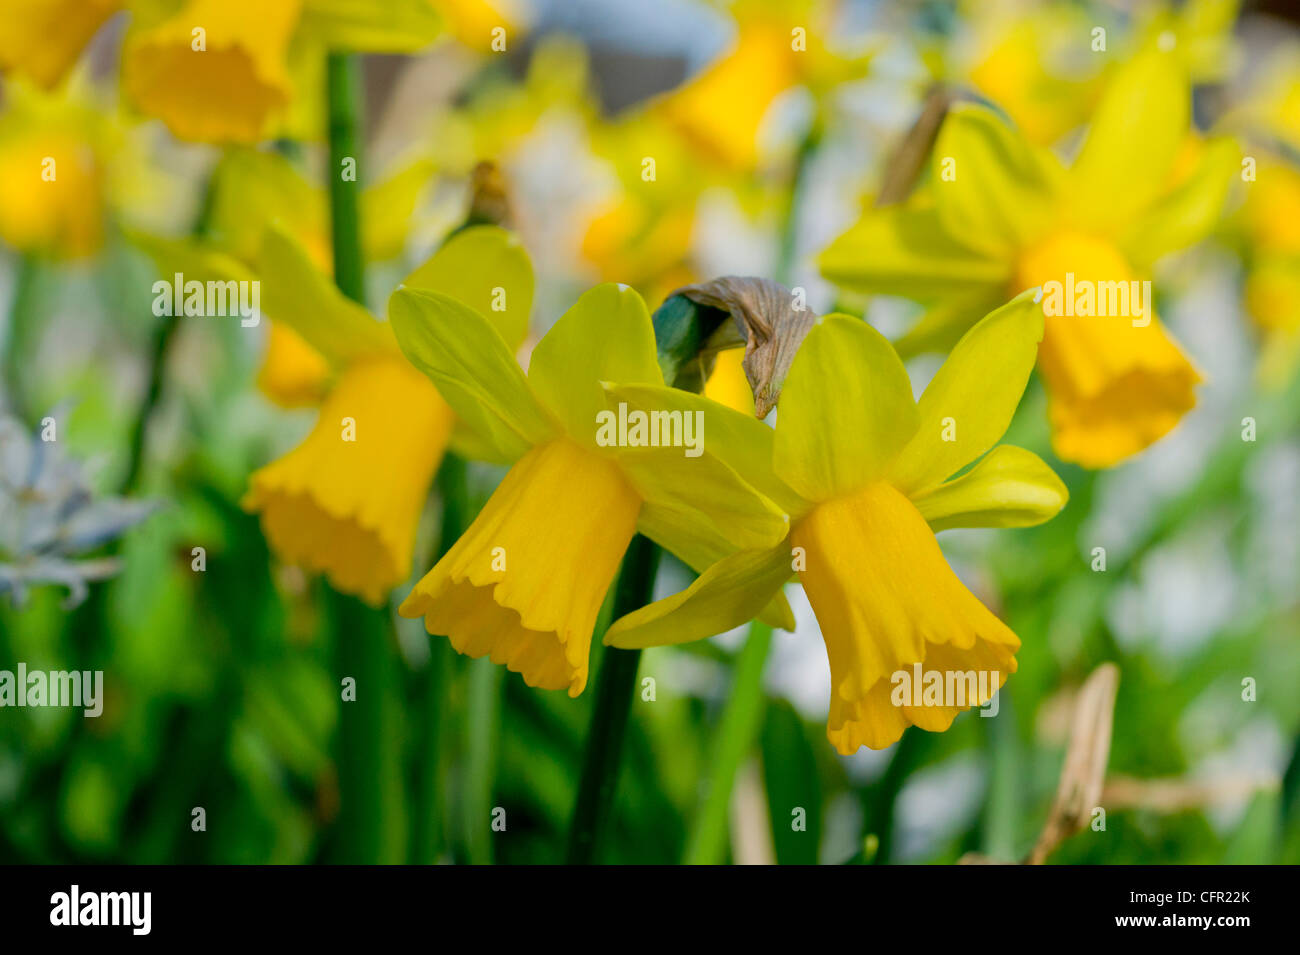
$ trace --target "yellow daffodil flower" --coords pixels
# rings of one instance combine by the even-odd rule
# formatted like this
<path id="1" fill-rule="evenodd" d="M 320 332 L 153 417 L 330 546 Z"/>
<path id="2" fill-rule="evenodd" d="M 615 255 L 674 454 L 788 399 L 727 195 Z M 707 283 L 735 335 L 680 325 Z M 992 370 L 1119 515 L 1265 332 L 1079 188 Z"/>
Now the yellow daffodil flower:
<path id="1" fill-rule="evenodd" d="M 796 570 L 820 624 L 829 657 L 832 684 L 828 736 L 841 753 L 889 746 L 911 725 L 943 732 L 965 706 L 984 704 L 1016 668 L 1017 636 L 971 594 L 948 566 L 933 534 L 952 527 L 1024 527 L 1044 522 L 1065 506 L 1067 490 L 1046 464 L 1028 450 L 997 444 L 1012 417 L 1033 367 L 1044 318 L 1031 293 L 1026 293 L 982 320 L 963 337 L 917 402 L 905 369 L 889 342 L 863 322 L 843 315 L 823 316 L 802 343 L 783 386 L 776 427 L 763 442 L 749 442 L 731 463 L 790 513 L 791 535 L 773 548 L 740 552 L 709 568 L 689 589 L 628 615 L 611 627 L 604 641 L 614 647 L 638 648 L 681 643 L 724 631 L 750 618 Z M 917 667 L 949 677 L 970 672 L 992 673 L 981 691 L 964 700 L 894 700 L 895 674 Z M 701 400 L 662 388 L 611 386 L 611 398 L 631 407 L 686 410 Z"/>
<path id="2" fill-rule="evenodd" d="M 133 21 L 123 48 L 123 87 L 128 97 L 142 113 L 161 119 L 177 137 L 191 141 L 253 143 L 267 137 L 284 117 L 303 82 L 294 77 L 300 68 L 315 79 L 311 69 L 329 49 L 392 53 L 415 52 L 432 42 L 441 31 L 442 19 L 428 0 L 372 0 L 366 4 L 345 0 L 277 0 L 271 4 L 254 0 L 132 0 Z"/>
<path id="3" fill-rule="evenodd" d="M 415 532 L 432 479 L 447 446 L 458 442 L 456 417 L 431 383 L 405 361 L 388 324 L 376 321 L 366 310 L 342 296 L 287 233 L 274 228 L 268 231 L 262 256 L 263 308 L 276 321 L 286 324 L 329 361 L 335 377 L 313 430 L 297 448 L 253 474 L 243 507 L 259 514 L 271 548 L 282 560 L 326 574 L 334 588 L 377 604 L 410 573 Z M 531 307 L 533 278 L 528 258 L 513 237 L 494 227 L 477 227 L 458 234 L 406 279 L 406 287 L 437 290 L 488 327 L 503 341 L 521 342 Z"/>
<path id="4" fill-rule="evenodd" d="M 660 446 L 650 446 L 644 427 L 639 441 L 629 425 L 624 442 L 607 420 L 619 410 L 607 403 L 602 381 L 662 385 L 651 320 L 641 297 L 629 287 L 605 284 L 582 295 L 534 348 L 526 377 L 503 340 L 485 318 L 446 295 L 408 287 L 395 293 L 388 307 L 395 333 L 410 361 L 432 379 L 445 399 L 485 442 L 493 460 L 514 465 L 470 527 L 398 607 L 403 617 L 423 617 L 429 633 L 447 635 L 458 652 L 504 664 L 532 686 L 581 693 L 587 681 L 589 647 L 597 614 L 629 541 L 639 531 L 695 567 L 705 567 L 738 548 L 770 546 L 786 535 L 786 516 L 721 459 L 725 448 L 742 448 L 767 430 L 761 423 L 701 398 L 692 407 L 700 416 L 678 417 L 677 444 L 670 447 L 667 422 Z M 790 620 L 788 606 L 774 607 L 778 619 Z"/>
<path id="5" fill-rule="evenodd" d="M 1145 54 L 1123 67 L 1104 95 L 1079 154 L 1068 170 L 1051 154 L 1032 146 L 987 108 L 961 104 L 947 116 L 934 149 L 932 181 L 925 194 L 904 205 L 874 210 L 821 254 L 820 268 L 831 281 L 859 290 L 912 297 L 933 307 L 897 345 L 904 355 L 945 348 L 986 308 L 1025 288 L 1055 282 L 1061 289 L 1089 289 L 1091 305 L 1052 315 L 1060 296 L 1044 305 L 1050 311 L 1039 364 L 1047 390 L 1055 451 L 1063 459 L 1094 468 L 1112 466 L 1164 436 L 1194 404 L 1199 374 L 1153 313 L 1147 284 L 1155 259 L 1201 239 L 1216 223 L 1237 170 L 1237 147 L 1226 139 L 1207 144 L 1194 172 L 1174 188 L 1169 181 L 1189 129 L 1189 90 L 1177 61 L 1162 54 Z M 1124 314 L 1102 314 L 1100 299 L 1135 289 Z"/>
<path id="6" fill-rule="evenodd" d="M 102 25 L 124 5 L 125 0 L 9 0 L 0 27 L 0 72 L 23 76 L 47 91 L 58 84 L 80 57 L 83 50 Z"/>
<path id="7" fill-rule="evenodd" d="M 6 103 L 0 118 L 0 238 L 17 250 L 59 258 L 80 259 L 96 253 L 102 242 L 111 175 L 109 169 L 116 137 L 110 122 L 72 88 L 46 94 L 12 78 L 5 85 Z"/>

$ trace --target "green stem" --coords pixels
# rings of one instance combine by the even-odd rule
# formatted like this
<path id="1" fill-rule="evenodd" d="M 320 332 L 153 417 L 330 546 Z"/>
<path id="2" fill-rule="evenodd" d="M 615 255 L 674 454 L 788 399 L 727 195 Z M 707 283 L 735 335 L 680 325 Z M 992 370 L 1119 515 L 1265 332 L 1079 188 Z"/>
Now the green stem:
<path id="1" fill-rule="evenodd" d="M 684 853 L 684 863 L 694 865 L 710 865 L 723 863 L 729 836 L 728 822 L 731 795 L 737 771 L 757 740 L 763 713 L 761 679 L 773 636 L 772 628 L 756 620 L 751 624 L 748 639 L 738 658 L 732 689 L 715 737 L 705 789 Z"/>
<path id="2" fill-rule="evenodd" d="M 9 410 L 12 415 L 27 424 L 33 423 L 27 401 L 27 363 L 30 356 L 30 340 L 36 331 L 35 310 L 37 298 L 39 265 L 32 255 L 24 255 L 17 261 L 14 271 L 14 288 L 10 306 L 10 318 L 6 343 L 4 371 L 5 391 Z"/>
<path id="3" fill-rule="evenodd" d="M 466 860 L 473 865 L 491 865 L 493 857 L 491 842 L 499 721 L 499 705 L 503 668 L 485 657 L 471 662 L 465 725 L 467 755 L 460 817 L 462 838 Z"/>
<path id="4" fill-rule="evenodd" d="M 406 839 L 401 833 L 403 813 L 396 703 L 389 698 L 397 678 L 392 619 L 386 609 L 374 611 L 352 597 L 333 595 L 339 675 L 356 679 L 356 698 L 341 705 L 338 747 L 340 803 L 337 843 L 339 861 L 357 863 L 399 861 L 404 855 Z M 335 283 L 345 295 L 364 306 L 365 284 L 358 197 L 360 160 L 358 131 L 360 87 L 359 61 L 353 54 L 329 53 L 326 66 L 330 166 L 328 176 Z M 345 169 L 344 159 L 354 160 Z"/>
<path id="5" fill-rule="evenodd" d="M 343 293 L 358 303 L 365 304 L 364 262 L 362 257 L 359 200 L 361 159 L 358 146 L 358 123 L 360 88 L 359 64 L 354 54 L 330 53 L 327 60 L 328 129 L 329 141 L 329 189 L 335 283 Z M 345 179 L 345 161 L 350 159 L 353 175 Z"/>
<path id="6" fill-rule="evenodd" d="M 798 213 L 806 186 L 811 161 L 821 143 L 821 125 L 816 120 L 806 132 L 798 147 L 794 160 L 788 202 L 784 212 L 780 231 L 778 253 L 774 271 L 775 280 L 787 286 L 793 281 L 798 239 L 799 218 Z"/>
<path id="7" fill-rule="evenodd" d="M 595 700 L 570 832 L 566 859 L 569 864 L 590 864 L 598 859 L 608 826 L 617 786 L 624 735 L 635 690 L 640 651 L 606 648 L 597 680 Z M 650 601 L 660 554 L 658 547 L 647 538 L 637 534 L 629 546 L 616 587 L 613 616 L 614 620 L 641 607 Z"/>
<path id="8" fill-rule="evenodd" d="M 421 717 L 415 730 L 421 735 L 415 747 L 414 786 L 412 829 L 412 861 L 418 864 L 432 864 L 439 859 L 445 848 L 443 829 L 445 810 L 442 785 L 443 749 L 442 743 L 446 720 L 448 687 L 452 673 L 454 652 L 446 640 L 433 637 L 430 647 L 430 655 L 420 679 L 417 693 Z M 441 494 L 442 512 L 436 552 L 418 565 L 422 570 L 442 558 L 467 527 L 470 514 L 465 461 L 449 452 L 440 465 L 437 478 Z"/>
<path id="9" fill-rule="evenodd" d="M 137 490 L 142 473 L 149 428 L 156 410 L 161 400 L 168 355 L 179 325 L 178 314 L 169 314 L 162 317 L 155 331 L 150 350 L 146 389 L 133 422 L 129 441 L 127 465 L 120 487 L 124 495 Z"/>

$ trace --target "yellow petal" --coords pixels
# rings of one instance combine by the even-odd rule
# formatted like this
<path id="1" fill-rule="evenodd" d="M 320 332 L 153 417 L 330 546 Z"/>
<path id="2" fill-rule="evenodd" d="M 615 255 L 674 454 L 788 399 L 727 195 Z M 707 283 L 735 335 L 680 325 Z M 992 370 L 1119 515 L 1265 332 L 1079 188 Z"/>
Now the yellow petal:
<path id="1" fill-rule="evenodd" d="M 301 244 L 315 268 L 327 276 L 332 272 L 332 255 L 326 198 L 322 189 L 313 183 L 284 155 L 248 148 L 228 148 L 213 172 L 212 198 L 205 235 L 234 256 L 248 262 L 255 262 L 261 250 L 265 229 L 273 223 Z"/>
<path id="2" fill-rule="evenodd" d="M 1047 314 L 1038 364 L 1047 388 L 1054 449 L 1060 458 L 1092 468 L 1109 467 L 1144 449 L 1169 432 L 1194 405 L 1199 373 L 1164 329 L 1147 300 L 1144 318 L 1129 315 L 1093 316 Z M 1107 241 L 1066 232 L 1039 246 L 1021 261 L 1021 287 L 1056 282 L 1057 290 L 1045 286 L 1044 306 L 1049 312 L 1064 310 L 1068 282 L 1094 290 L 1094 310 L 1105 283 L 1125 283 L 1111 288 L 1131 290 L 1129 265 Z M 1107 310 L 1113 310 L 1107 290 Z M 1130 299 L 1129 312 L 1136 311 Z"/>
<path id="3" fill-rule="evenodd" d="M 323 405 L 316 425 L 299 447 L 253 474 L 242 506 L 259 514 L 271 548 L 281 560 L 324 573 L 335 588 L 377 605 L 410 573 L 415 532 L 421 510 L 451 431 L 452 413 L 425 378 L 400 359 L 361 362 L 345 371 Z"/>
<path id="4" fill-rule="evenodd" d="M 77 60 L 86 46 L 105 21 L 123 6 L 123 0 L 9 0 L 0 27 L 0 71 L 25 75 L 46 90 L 57 84 Z"/>
<path id="5" fill-rule="evenodd" d="M 1125 231 L 1120 243 L 1135 263 L 1149 264 L 1168 253 L 1193 245 L 1211 232 L 1223 211 L 1232 183 L 1240 174 L 1240 149 L 1230 139 L 1219 139 L 1207 145 L 1199 161 L 1186 181 L 1155 203 Z"/>
<path id="6" fill-rule="evenodd" d="M 270 400 L 281 407 L 291 408 L 318 404 L 324 397 L 331 374 L 329 363 L 299 335 L 286 325 L 279 323 L 269 323 L 266 350 L 257 377 L 257 386 Z"/>
<path id="7" fill-rule="evenodd" d="M 1014 668 L 1019 639 L 966 589 L 949 568 L 925 519 L 900 492 L 879 481 L 849 495 L 822 503 L 794 526 L 792 542 L 804 551 L 805 566 L 799 574 L 826 641 L 832 681 L 828 736 L 840 752 L 848 755 L 864 745 L 877 750 L 895 742 L 909 724 L 935 731 L 946 729 L 962 705 L 892 705 L 893 676 L 920 663 L 924 669 L 944 672 L 997 671 L 989 692 L 965 702 L 979 706 Z"/>
<path id="8" fill-rule="evenodd" d="M 720 352 L 716 357 L 714 367 L 704 386 L 703 393 L 705 397 L 727 407 L 751 416 L 754 411 L 754 402 L 752 390 L 743 368 L 744 351 L 740 348 L 732 348 Z"/>
<path id="9" fill-rule="evenodd" d="M 302 0 L 278 0 L 273 4 L 256 0 L 190 0 L 171 17 L 128 33 L 123 52 L 123 82 L 128 96 L 143 113 L 162 119 L 178 138 L 195 141 L 254 143 L 266 136 L 272 118 L 287 107 L 292 92 L 286 61 L 291 36 L 298 22 Z"/>
<path id="10" fill-rule="evenodd" d="M 915 435 L 890 469 L 890 481 L 908 496 L 938 484 L 991 448 L 1005 434 L 1032 372 L 1043 333 L 1043 310 L 1031 289 L 983 319 L 960 340 L 917 402 L 921 423 Z"/>
<path id="11" fill-rule="evenodd" d="M 671 537 L 657 541 L 675 552 L 677 542 L 696 539 L 717 543 L 725 554 L 737 549 L 769 546 L 784 537 L 787 529 L 786 515 L 778 506 L 758 493 L 736 472 L 714 457 L 687 458 L 676 449 L 627 449 L 615 457 L 628 480 L 645 502 L 646 513 L 654 517 L 656 528 L 661 538 L 670 525 L 674 530 Z"/>
<path id="12" fill-rule="evenodd" d="M 262 311 L 273 320 L 288 325 L 332 364 L 337 365 L 379 357 L 393 357 L 398 350 L 390 329 L 375 319 L 365 308 L 343 295 L 326 274 L 318 270 L 305 246 L 277 223 L 265 230 L 259 264 Z"/>
<path id="13" fill-rule="evenodd" d="M 933 189 L 938 216 L 947 234 L 986 255 L 1006 261 L 1015 250 L 1042 233 L 1056 212 L 1056 195 L 1063 172 L 1053 156 L 1030 145 L 1019 133 L 1013 131 L 991 109 L 973 104 L 957 104 L 946 117 L 933 149 Z"/>
<path id="14" fill-rule="evenodd" d="M 1149 51 L 1134 58 L 1115 72 L 1092 119 L 1085 143 L 1069 174 L 1068 194 L 1071 222 L 1079 229 L 1108 232 L 1129 224 L 1140 211 L 1167 187 L 1168 179 L 1190 124 L 1190 88 L 1176 55 Z"/>
<path id="15" fill-rule="evenodd" d="M 519 348 L 527 332 L 533 299 L 534 277 L 530 260 L 517 237 L 503 229 L 493 226 L 476 226 L 462 231 L 451 237 L 424 263 L 406 277 L 403 286 L 441 292 L 473 308 L 492 323 L 511 350 Z"/>
<path id="16" fill-rule="evenodd" d="M 956 297 L 941 301 L 928 308 L 910 329 L 892 343 L 902 359 L 907 360 L 924 353 L 948 353 L 966 332 L 981 318 L 1005 301 L 1005 285 L 994 291 L 990 289 L 972 296 Z"/>
<path id="17" fill-rule="evenodd" d="M 638 649 L 689 642 L 725 632 L 759 615 L 791 574 L 791 557 L 788 545 L 774 548 L 738 552 L 711 566 L 684 591 L 652 603 L 617 620 L 606 633 L 604 641 L 607 645 L 627 649 Z"/>
<path id="18" fill-rule="evenodd" d="M 422 196 L 429 187 L 435 170 L 435 164 L 428 158 L 412 162 L 375 185 L 365 188 L 360 198 L 363 254 L 367 262 L 382 262 L 400 257 L 404 250 Z"/>
<path id="19" fill-rule="evenodd" d="M 302 18 L 302 30 L 324 48 L 379 53 L 412 53 L 420 50 L 438 38 L 443 26 L 442 19 L 430 0 L 305 0 Z"/>
<path id="20" fill-rule="evenodd" d="M 628 414 L 639 410 L 650 416 L 666 417 L 669 432 L 674 434 L 679 414 L 684 426 L 687 414 L 699 422 L 692 434 L 698 437 L 703 457 L 717 459 L 742 476 L 746 483 L 790 514 L 803 512 L 807 506 L 773 471 L 774 432 L 770 427 L 749 415 L 726 408 L 706 397 L 663 385 L 635 385 L 610 383 L 605 388 L 611 409 L 626 404 Z"/>
<path id="21" fill-rule="evenodd" d="M 563 423 L 572 438 L 594 447 L 598 413 L 607 409 L 601 382 L 663 384 L 662 374 L 658 366 L 653 328 L 647 308 L 637 291 L 625 286 L 604 284 L 587 291 L 556 322 L 532 352 L 528 375 L 529 385 L 544 404 Z"/>
<path id="22" fill-rule="evenodd" d="M 1057 514 L 1068 501 L 1068 490 L 1050 467 L 1032 452 L 1008 444 L 993 449 L 966 474 L 913 497 L 913 503 L 935 532 L 955 527 L 1026 527 L 1043 523 Z"/>
<path id="23" fill-rule="evenodd" d="M 800 346 L 783 387 L 779 403 L 773 462 L 776 474 L 806 501 L 819 501 L 856 489 L 879 477 L 916 432 L 919 418 L 907 373 L 888 341 L 862 321 L 840 314 L 821 317 Z"/>
<path id="24" fill-rule="evenodd" d="M 526 378 L 497 329 L 476 310 L 444 294 L 425 289 L 401 288 L 389 299 L 389 320 L 404 354 L 413 365 L 431 378 L 458 416 L 493 456 L 485 459 L 497 463 L 509 463 L 524 455 L 531 447 L 554 437 L 559 427 L 535 397 Z"/>
<path id="25" fill-rule="evenodd" d="M 507 42 L 524 32 L 531 18 L 531 5 L 525 0 L 432 0 L 433 4 L 446 20 L 448 28 L 458 41 L 473 49 L 485 52 L 492 52 L 493 31 L 498 28 L 506 29 Z"/>
<path id="26" fill-rule="evenodd" d="M 897 295 L 923 300 L 952 296 L 995 298 L 1011 273 L 1010 264 L 1002 258 L 978 252 L 966 244 L 966 237 L 949 234 L 935 209 L 892 206 L 868 212 L 859 222 L 819 254 L 818 265 L 824 277 L 842 287 L 864 292 Z"/>
<path id="27" fill-rule="evenodd" d="M 486 655 L 521 675 L 529 686 L 565 690 L 576 697 L 586 685 L 590 642 L 598 611 L 634 531 L 641 501 L 612 461 L 563 438 L 536 447 L 513 467 L 464 535 L 419 583 L 398 609 L 404 617 L 423 617 L 429 633 L 448 636 L 457 651 L 475 658 Z"/>

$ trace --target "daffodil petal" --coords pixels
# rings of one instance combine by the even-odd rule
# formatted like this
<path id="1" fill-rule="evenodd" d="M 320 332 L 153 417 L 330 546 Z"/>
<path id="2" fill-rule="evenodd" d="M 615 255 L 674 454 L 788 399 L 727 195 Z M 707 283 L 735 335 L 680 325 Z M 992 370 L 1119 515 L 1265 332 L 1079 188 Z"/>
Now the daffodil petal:
<path id="1" fill-rule="evenodd" d="M 721 560 L 736 552 L 729 535 L 703 534 L 698 526 L 689 526 L 680 513 L 672 508 L 661 508 L 656 505 L 643 505 L 638 519 L 637 530 L 683 562 L 699 575 Z M 777 628 L 793 631 L 795 625 L 792 611 L 783 593 L 778 592 L 757 616 L 759 620 Z"/>
<path id="2" fill-rule="evenodd" d="M 888 341 L 863 321 L 843 315 L 823 316 L 804 339 L 788 373 L 779 403 L 773 462 L 776 474 L 806 501 L 820 501 L 863 486 L 879 476 L 916 433 L 920 418 L 905 368 Z"/>
<path id="3" fill-rule="evenodd" d="M 1118 69 L 1098 106 L 1081 151 L 1069 173 L 1070 219 L 1077 228 L 1108 233 L 1127 223 L 1166 188 L 1169 175 L 1190 122 L 1190 92 L 1187 79 L 1175 55 L 1152 51 L 1139 55 Z"/>
<path id="4" fill-rule="evenodd" d="M 643 499 L 646 510 L 652 510 L 663 521 L 674 521 L 678 535 L 716 540 L 728 551 L 771 545 L 785 535 L 788 526 L 785 514 L 779 507 L 756 491 L 736 472 L 718 459 L 710 457 L 687 458 L 677 449 L 624 449 L 616 457 L 625 475 Z"/>
<path id="5" fill-rule="evenodd" d="M 992 450 L 966 474 L 912 498 L 912 502 L 935 531 L 959 527 L 1026 527 L 1043 523 L 1057 514 L 1068 502 L 1068 490 L 1050 467 L 1032 452 L 1011 445 L 1000 445 Z"/>
<path id="6" fill-rule="evenodd" d="M 1044 334 L 1044 320 L 1041 303 L 1035 300 L 1037 290 L 1027 291 L 980 321 L 956 345 L 919 400 L 920 428 L 891 468 L 891 482 L 906 494 L 936 486 L 993 446 L 1005 432 L 1020 401 L 1037 357 L 1038 345 Z"/>
<path id="7" fill-rule="evenodd" d="M 774 430 L 752 416 L 724 406 L 705 396 L 662 385 L 633 385 L 610 383 L 604 387 L 612 410 L 626 404 L 628 414 L 639 410 L 649 415 L 667 415 L 667 420 L 675 424 L 675 415 L 694 415 L 699 422 L 694 433 L 700 435 L 700 448 L 704 456 L 717 458 L 744 477 L 745 481 L 791 515 L 802 513 L 808 506 L 772 471 Z"/>
<path id="8" fill-rule="evenodd" d="M 1005 284 L 971 295 L 952 298 L 936 303 L 925 312 L 908 331 L 893 341 L 894 347 L 903 360 L 927 353 L 948 353 L 970 328 L 1005 300 Z"/>
<path id="9" fill-rule="evenodd" d="M 1058 162 L 1048 154 L 1037 149 L 989 108 L 973 104 L 960 104 L 952 108 L 942 124 L 932 155 L 934 164 L 933 185 L 937 214 L 947 234 L 984 254 L 1005 259 L 1020 246 L 1041 234 L 1055 212 L 1054 198 L 1062 173 Z"/>
<path id="10" fill-rule="evenodd" d="M 0 71 L 25 74 L 44 89 L 51 89 L 66 75 L 103 23 L 123 6 L 124 0 L 14 0 L 8 6 L 0 30 Z"/>
<path id="11" fill-rule="evenodd" d="M 1187 181 L 1154 204 L 1126 232 L 1120 243 L 1130 260 L 1138 265 L 1148 265 L 1163 255 L 1192 245 L 1207 235 L 1215 226 L 1223 210 L 1233 181 L 1239 174 L 1240 150 L 1235 142 L 1226 138 L 1211 142 Z"/>
<path id="12" fill-rule="evenodd" d="M 410 163 L 375 185 L 365 188 L 360 198 L 363 248 L 367 261 L 386 261 L 400 257 L 405 246 L 421 196 L 429 186 L 436 167 L 434 162 L 426 157 Z"/>
<path id="13" fill-rule="evenodd" d="M 250 281 L 254 276 L 243 263 L 210 244 L 193 237 L 173 238 L 158 236 L 133 230 L 124 230 L 127 239 L 151 258 L 161 278 L 171 284 L 178 272 L 187 281 Z"/>
<path id="14" fill-rule="evenodd" d="M 243 147 L 227 147 L 213 173 L 212 193 L 205 233 L 213 242 L 230 251 L 232 255 L 250 262 L 256 261 L 263 241 L 266 227 L 274 222 L 303 245 L 309 258 L 319 271 L 328 272 L 332 262 L 327 204 L 323 190 L 311 182 L 284 155 Z"/>
<path id="15" fill-rule="evenodd" d="M 438 38 L 444 27 L 443 19 L 428 0 L 386 0 L 382 3 L 371 0 L 304 0 L 301 29 L 325 47 L 364 52 L 410 53 L 418 51 Z"/>
<path id="16" fill-rule="evenodd" d="M 506 230 L 493 226 L 476 226 L 460 232 L 448 239 L 433 256 L 407 276 L 403 283 L 405 287 L 424 288 L 443 293 L 474 308 L 494 326 L 511 349 L 518 349 L 526 334 L 533 301 L 534 275 L 529 258 L 518 239 Z"/>
<path id="17" fill-rule="evenodd" d="M 426 289 L 399 288 L 389 300 L 389 318 L 395 335 L 407 359 L 430 378 L 461 420 L 495 453 L 489 460 L 498 463 L 512 462 L 557 432 L 556 426 L 534 396 L 510 349 L 494 326 L 475 309 L 447 295 Z"/>
<path id="18" fill-rule="evenodd" d="M 267 316 L 290 327 L 333 364 L 340 365 L 357 359 L 396 354 L 396 347 L 389 329 L 377 320 L 363 307 L 344 296 L 323 272 L 317 269 L 303 246 L 279 225 L 272 225 L 264 232 L 259 264 L 261 276 L 261 306 Z"/>
<path id="19" fill-rule="evenodd" d="M 641 296 L 629 287 L 606 283 L 585 292 L 571 308 L 562 315 L 533 350 L 527 378 L 535 394 L 561 420 L 572 437 L 593 447 L 595 443 L 598 413 L 607 409 L 601 382 L 664 384 L 658 364 L 652 321 Z"/>
<path id="20" fill-rule="evenodd" d="M 821 274 L 840 287 L 866 292 L 898 295 L 921 300 L 958 295 L 979 294 L 988 297 L 1004 287 L 1011 271 L 1006 261 L 977 252 L 948 234 L 935 209 L 893 206 L 871 211 L 824 250 L 817 259 Z"/>
<path id="21" fill-rule="evenodd" d="M 758 615 L 791 574 L 791 556 L 788 546 L 766 549 L 741 551 L 714 564 L 684 591 L 652 603 L 619 619 L 605 633 L 604 644 L 623 649 L 637 649 L 690 642 L 724 632 Z"/>

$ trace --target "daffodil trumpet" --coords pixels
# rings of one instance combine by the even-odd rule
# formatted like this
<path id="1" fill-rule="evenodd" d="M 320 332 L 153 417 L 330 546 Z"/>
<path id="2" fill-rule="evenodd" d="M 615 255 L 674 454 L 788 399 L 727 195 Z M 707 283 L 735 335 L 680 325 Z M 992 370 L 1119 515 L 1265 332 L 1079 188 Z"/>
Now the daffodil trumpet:
<path id="1" fill-rule="evenodd" d="M 688 589 L 617 620 L 604 637 L 610 647 L 639 648 L 680 643 L 722 632 L 757 614 L 794 574 L 802 582 L 826 641 L 832 681 L 827 735 L 840 752 L 889 746 L 911 725 L 944 731 L 962 708 L 987 703 L 996 686 L 975 682 L 973 698 L 893 701 L 894 675 L 917 666 L 944 674 L 995 673 L 998 687 L 1015 669 L 1019 638 L 952 573 L 934 535 L 950 527 L 1023 527 L 1046 521 L 1066 504 L 1067 490 L 1049 467 L 1030 451 L 997 443 L 1010 422 L 1031 372 L 1043 331 L 1043 314 L 1035 292 L 1024 293 L 980 322 L 963 337 L 918 401 L 914 399 L 905 369 L 890 343 L 862 321 L 841 315 L 824 316 L 809 332 L 793 361 L 780 396 L 776 429 L 729 462 L 790 516 L 790 533 L 779 545 L 735 553 L 706 570 Z M 701 399 L 650 386 L 609 386 L 610 398 L 643 407 L 690 407 Z"/>
<path id="2" fill-rule="evenodd" d="M 377 321 L 367 310 L 345 297 L 313 264 L 305 249 L 284 230 L 274 226 L 266 232 L 260 266 L 266 315 L 299 333 L 331 366 L 331 384 L 313 429 L 298 447 L 254 473 L 243 506 L 258 514 L 273 551 L 282 560 L 325 575 L 335 588 L 378 606 L 411 572 L 416 528 L 436 470 L 447 447 L 465 448 L 462 424 L 431 382 L 405 360 L 388 323 Z M 460 232 L 406 279 L 407 287 L 439 289 L 491 324 L 496 334 L 522 341 L 531 305 L 533 282 L 531 266 L 517 240 L 499 228 L 482 226 Z M 493 312 L 493 299 L 506 305 Z"/>

